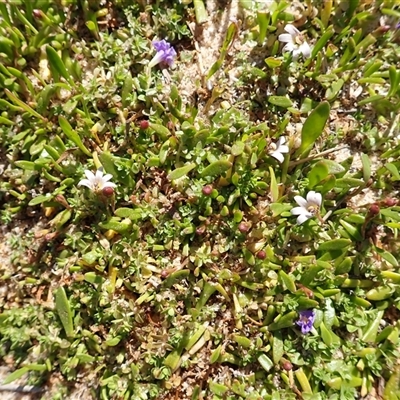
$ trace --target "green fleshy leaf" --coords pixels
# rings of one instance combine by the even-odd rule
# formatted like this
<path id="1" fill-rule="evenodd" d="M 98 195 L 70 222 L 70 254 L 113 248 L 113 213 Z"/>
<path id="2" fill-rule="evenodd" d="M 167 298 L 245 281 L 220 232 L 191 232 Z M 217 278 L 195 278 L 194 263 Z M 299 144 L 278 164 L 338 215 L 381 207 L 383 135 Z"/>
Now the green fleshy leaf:
<path id="1" fill-rule="evenodd" d="M 329 173 L 328 168 L 325 162 L 321 161 L 316 163 L 310 171 L 307 176 L 308 180 L 308 188 L 311 189 L 313 188 L 319 183 L 327 177 Z"/>
<path id="2" fill-rule="evenodd" d="M 4 89 L 4 91 L 11 101 L 16 105 L 20 107 L 27 112 L 33 116 L 43 121 L 45 123 L 46 119 L 38 113 L 31 107 L 25 103 L 16 96 L 9 90 L 8 89 Z"/>
<path id="3" fill-rule="evenodd" d="M 280 270 L 278 274 L 280 278 L 286 287 L 290 292 L 295 293 L 297 290 L 295 283 L 293 278 L 287 274 L 282 270 Z"/>
<path id="4" fill-rule="evenodd" d="M 140 220 L 142 217 L 143 213 L 141 209 L 140 208 L 136 208 L 136 209 L 122 207 L 116 210 L 115 211 L 115 215 L 122 218 L 128 218 L 132 220 Z"/>
<path id="5" fill-rule="evenodd" d="M 59 123 L 65 135 L 85 154 L 90 157 L 93 155 L 90 152 L 83 143 L 80 137 L 72 128 L 68 121 L 63 116 L 59 116 Z"/>
<path id="6" fill-rule="evenodd" d="M 282 336 L 280 332 L 275 332 L 273 336 L 272 352 L 273 354 L 273 361 L 275 365 L 279 365 L 280 360 L 282 359 L 284 352 L 284 348 Z"/>
<path id="7" fill-rule="evenodd" d="M 301 135 L 301 144 L 299 149 L 297 152 L 298 155 L 302 155 L 307 152 L 310 148 L 321 135 L 322 134 L 330 113 L 330 106 L 328 102 L 322 102 L 311 112 L 304 124 Z"/>
<path id="8" fill-rule="evenodd" d="M 274 169 L 273 171 L 272 167 L 269 167 L 270 175 L 271 179 L 270 192 L 272 199 L 272 200 L 274 203 L 278 201 L 279 197 L 279 188 L 276 179 Z"/>
<path id="9" fill-rule="evenodd" d="M 169 181 L 175 180 L 187 175 L 188 173 L 196 167 L 196 163 L 192 163 L 176 169 L 170 172 L 167 177 Z"/>
<path id="10" fill-rule="evenodd" d="M 326 251 L 339 250 L 349 246 L 352 244 L 352 241 L 348 239 L 335 239 L 333 240 L 324 242 L 319 245 L 318 250 L 319 251 Z"/>
<path id="11" fill-rule="evenodd" d="M 69 301 L 66 295 L 65 291 L 63 287 L 59 287 L 55 293 L 55 299 L 56 309 L 59 316 L 65 332 L 68 337 L 74 337 L 74 330 L 72 317 L 72 313 Z"/>
<path id="12" fill-rule="evenodd" d="M 269 371 L 273 368 L 274 364 L 270 358 L 264 354 L 261 354 L 258 358 L 258 360 L 263 369 L 268 372 Z"/>
<path id="13" fill-rule="evenodd" d="M 47 45 L 46 48 L 46 52 L 50 66 L 51 70 L 56 70 L 58 74 L 62 76 L 67 82 L 73 86 L 74 86 L 74 82 L 67 70 L 64 64 L 64 63 L 60 57 L 57 53 L 51 46 Z"/>
<path id="14" fill-rule="evenodd" d="M 220 175 L 227 171 L 232 167 L 232 163 L 226 160 L 219 160 L 214 162 L 208 166 L 202 171 L 201 176 L 203 177 Z"/>
<path id="15" fill-rule="evenodd" d="M 268 102 L 271 104 L 284 108 L 288 108 L 292 106 L 293 104 L 291 100 L 288 97 L 284 96 L 269 96 L 268 98 Z"/>
<path id="16" fill-rule="evenodd" d="M 380 323 L 384 314 L 384 310 L 380 310 L 377 314 L 376 318 L 368 325 L 361 340 L 365 342 L 375 342 L 377 335 L 378 329 L 380 325 Z"/>
<path id="17" fill-rule="evenodd" d="M 27 367 L 23 367 L 21 368 L 16 370 L 7 376 L 2 382 L 3 385 L 6 385 L 20 378 L 26 374 L 29 370 L 29 368 Z"/>

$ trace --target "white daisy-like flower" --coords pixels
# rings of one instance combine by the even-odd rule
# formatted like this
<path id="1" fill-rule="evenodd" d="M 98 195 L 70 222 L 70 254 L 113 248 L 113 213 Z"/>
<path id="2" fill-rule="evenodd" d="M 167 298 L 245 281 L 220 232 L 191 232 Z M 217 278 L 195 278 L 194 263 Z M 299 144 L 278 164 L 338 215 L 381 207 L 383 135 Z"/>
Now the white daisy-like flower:
<path id="1" fill-rule="evenodd" d="M 311 54 L 311 48 L 305 39 L 303 34 L 294 26 L 288 23 L 284 28 L 287 33 L 280 34 L 278 38 L 280 42 L 286 43 L 282 50 L 284 52 L 291 52 L 294 60 L 296 60 L 301 53 L 305 58 L 309 58 Z"/>
<path id="2" fill-rule="evenodd" d="M 314 191 L 310 191 L 307 195 L 305 200 L 302 196 L 295 196 L 294 198 L 299 207 L 294 207 L 291 211 L 292 215 L 297 215 L 297 224 L 299 225 L 303 223 L 307 220 L 313 217 L 318 213 L 322 203 L 322 195 Z"/>
<path id="3" fill-rule="evenodd" d="M 281 163 L 283 163 L 284 159 L 284 154 L 289 153 L 289 148 L 286 144 L 285 146 L 286 140 L 284 137 L 279 137 L 278 141 L 275 143 L 271 143 L 269 147 L 272 148 L 273 151 L 268 154 L 276 159 Z"/>
<path id="4" fill-rule="evenodd" d="M 113 176 L 110 174 L 104 174 L 102 168 L 97 170 L 95 174 L 88 170 L 85 170 L 84 172 L 87 179 L 82 179 L 78 184 L 78 186 L 85 186 L 92 190 L 93 192 L 97 193 L 108 187 L 115 188 L 117 185 L 109 181 Z"/>

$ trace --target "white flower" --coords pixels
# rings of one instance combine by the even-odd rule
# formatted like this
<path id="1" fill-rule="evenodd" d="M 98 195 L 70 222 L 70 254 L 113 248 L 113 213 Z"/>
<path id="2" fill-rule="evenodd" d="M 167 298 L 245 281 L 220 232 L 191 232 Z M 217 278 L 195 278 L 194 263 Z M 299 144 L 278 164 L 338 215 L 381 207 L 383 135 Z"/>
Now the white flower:
<path id="1" fill-rule="evenodd" d="M 103 190 L 104 188 L 109 187 L 113 188 L 116 187 L 116 184 L 109 182 L 112 177 L 112 174 L 103 174 L 102 168 L 97 170 L 95 174 L 88 170 L 85 170 L 84 172 L 87 179 L 82 179 L 78 184 L 78 186 L 85 186 L 92 190 L 92 191 L 97 193 Z"/>
<path id="2" fill-rule="evenodd" d="M 295 196 L 294 198 L 299 207 L 294 207 L 291 211 L 292 215 L 298 215 L 297 220 L 297 224 L 299 225 L 303 223 L 307 220 L 315 216 L 319 211 L 320 207 L 322 203 L 322 195 L 314 191 L 310 191 L 307 195 L 305 200 L 302 196 Z"/>
<path id="3" fill-rule="evenodd" d="M 274 150 L 269 154 L 276 159 L 281 163 L 283 163 L 284 159 L 284 155 L 283 154 L 289 153 L 289 148 L 286 144 L 285 146 L 286 140 L 284 137 L 279 137 L 277 143 L 271 143 L 270 146 Z"/>
<path id="4" fill-rule="evenodd" d="M 289 33 L 280 34 L 278 38 L 280 42 L 286 43 L 282 50 L 284 52 L 291 52 L 294 60 L 296 60 L 301 53 L 305 58 L 309 58 L 311 54 L 311 49 L 309 45 L 300 31 L 294 26 L 288 23 L 284 28 L 284 30 Z"/>

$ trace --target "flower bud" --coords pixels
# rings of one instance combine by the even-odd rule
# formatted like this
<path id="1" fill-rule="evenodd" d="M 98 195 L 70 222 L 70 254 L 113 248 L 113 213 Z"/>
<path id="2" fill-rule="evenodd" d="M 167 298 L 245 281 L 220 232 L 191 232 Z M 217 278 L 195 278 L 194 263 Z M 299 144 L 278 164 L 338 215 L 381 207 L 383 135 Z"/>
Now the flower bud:
<path id="1" fill-rule="evenodd" d="M 256 257 L 261 260 L 264 260 L 266 257 L 266 252 L 263 250 L 259 250 L 261 251 L 257 252 Z"/>
<path id="2" fill-rule="evenodd" d="M 149 125 L 149 121 L 147 120 L 141 120 L 140 123 L 140 129 L 144 129 L 142 130 L 148 129 Z"/>
<path id="3" fill-rule="evenodd" d="M 58 236 L 59 232 L 56 231 L 56 232 L 47 233 L 44 237 L 44 239 L 46 242 L 50 242 Z"/>
<path id="4" fill-rule="evenodd" d="M 106 231 L 104 235 L 107 240 L 112 240 L 118 233 L 115 231 L 111 229 L 110 229 Z"/>
<path id="5" fill-rule="evenodd" d="M 383 34 L 387 32 L 391 29 L 391 26 L 389 25 L 385 25 L 378 27 L 374 32 L 374 33 Z"/>
<path id="6" fill-rule="evenodd" d="M 394 206 L 397 204 L 397 200 L 393 198 L 386 198 L 384 204 L 385 202 L 385 205 L 389 207 Z"/>
<path id="7" fill-rule="evenodd" d="M 213 189 L 212 185 L 207 185 L 202 188 L 202 193 L 207 196 L 208 196 L 212 193 Z"/>
<path id="8" fill-rule="evenodd" d="M 43 18 L 44 14 L 42 10 L 38 9 L 34 9 L 32 12 L 34 18 L 41 19 Z"/>
<path id="9" fill-rule="evenodd" d="M 288 371 L 292 370 L 293 366 L 291 362 L 287 360 L 286 360 L 282 362 L 282 368 L 287 371 Z"/>
<path id="10" fill-rule="evenodd" d="M 206 226 L 204 225 L 202 225 L 197 228 L 196 229 L 196 233 L 197 235 L 201 235 L 204 234 L 205 230 L 206 230 Z"/>
<path id="11" fill-rule="evenodd" d="M 369 209 L 369 213 L 373 215 L 375 215 L 379 214 L 380 210 L 380 209 L 379 205 L 375 203 L 376 204 L 372 204 Z"/>
<path id="12" fill-rule="evenodd" d="M 114 189 L 111 187 L 107 186 L 102 189 L 102 193 L 105 197 L 109 197 L 113 196 L 114 192 Z"/>
<path id="13" fill-rule="evenodd" d="M 52 215 L 53 215 L 56 210 L 55 207 L 44 207 L 44 212 L 46 217 L 48 218 Z"/>
<path id="14" fill-rule="evenodd" d="M 166 278 L 167 278 L 169 274 L 169 270 L 162 270 L 161 273 L 161 277 L 165 279 Z"/>
<path id="15" fill-rule="evenodd" d="M 241 233 L 245 233 L 249 231 L 250 227 L 249 224 L 245 223 L 246 222 L 241 222 L 238 226 L 238 228 Z"/>
<path id="16" fill-rule="evenodd" d="M 56 201 L 62 205 L 66 208 L 69 209 L 71 208 L 64 196 L 61 194 L 59 194 L 55 196 L 55 201 Z"/>

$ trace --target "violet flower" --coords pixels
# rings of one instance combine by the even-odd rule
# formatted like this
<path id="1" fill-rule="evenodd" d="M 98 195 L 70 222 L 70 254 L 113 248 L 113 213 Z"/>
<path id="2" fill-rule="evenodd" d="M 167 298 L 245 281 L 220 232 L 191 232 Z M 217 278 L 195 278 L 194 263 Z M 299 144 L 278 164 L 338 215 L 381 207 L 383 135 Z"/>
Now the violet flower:
<path id="1" fill-rule="evenodd" d="M 306 334 L 310 332 L 312 330 L 314 321 L 315 321 L 315 311 L 313 310 L 303 310 L 305 311 L 300 311 L 299 314 L 300 317 L 298 321 L 296 321 L 296 324 L 301 327 L 301 330 L 302 334 Z"/>
<path id="2" fill-rule="evenodd" d="M 151 68 L 159 64 L 165 64 L 171 67 L 174 65 L 174 61 L 177 54 L 173 47 L 165 40 L 156 41 L 153 41 L 153 45 L 157 52 L 156 54 L 150 62 L 148 66 Z"/>

